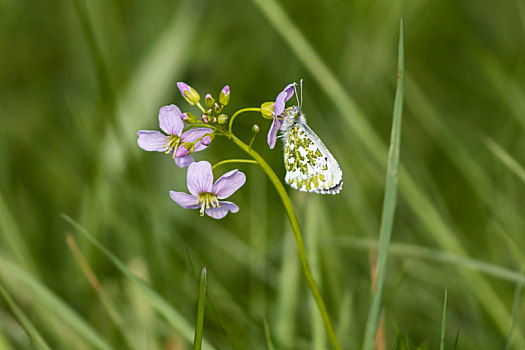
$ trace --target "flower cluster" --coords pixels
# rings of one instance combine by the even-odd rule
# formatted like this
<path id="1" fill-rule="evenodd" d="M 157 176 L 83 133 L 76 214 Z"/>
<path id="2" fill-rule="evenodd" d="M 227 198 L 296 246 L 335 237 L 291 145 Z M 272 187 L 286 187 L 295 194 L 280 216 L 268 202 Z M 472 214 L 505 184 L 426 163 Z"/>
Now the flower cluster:
<path id="1" fill-rule="evenodd" d="M 139 130 L 137 143 L 143 150 L 150 151 L 164 152 L 171 155 L 179 167 L 185 167 L 192 163 L 193 159 L 190 154 L 207 148 L 211 142 L 211 137 L 213 130 L 209 128 L 197 128 L 188 130 L 183 132 L 184 126 L 183 117 L 180 109 L 174 104 L 162 107 L 159 112 L 159 123 L 160 127 L 167 135 L 158 131 L 150 130 Z"/>
<path id="2" fill-rule="evenodd" d="M 159 112 L 159 125 L 162 132 L 155 130 L 139 130 L 137 143 L 143 150 L 150 151 L 163 152 L 170 155 L 178 166 L 182 168 L 187 167 L 187 186 L 190 194 L 182 192 L 170 191 L 170 197 L 183 208 L 190 209 L 200 209 L 201 216 L 205 214 L 216 219 L 221 219 L 229 212 L 236 213 L 240 209 L 235 203 L 221 200 L 229 197 L 238 189 L 243 186 L 247 177 L 237 169 L 229 171 L 213 183 L 212 165 L 206 161 L 195 162 L 191 154 L 204 150 L 211 145 L 216 135 L 221 135 L 232 138 L 231 125 L 235 116 L 231 120 L 229 129 L 225 128 L 229 117 L 222 112 L 224 107 L 228 105 L 230 100 L 230 89 L 228 85 L 222 89 L 217 100 L 210 94 L 206 94 L 204 100 L 204 107 L 201 103 L 201 96 L 195 89 L 183 82 L 178 82 L 177 86 L 182 96 L 190 106 L 196 106 L 200 111 L 200 119 L 190 112 L 182 112 L 179 107 L 173 104 L 161 108 Z M 274 148 L 278 132 L 282 123 L 281 115 L 285 108 L 285 104 L 294 94 L 295 82 L 287 86 L 276 98 L 275 102 L 267 102 L 262 105 L 260 110 L 264 118 L 273 120 L 267 139 L 270 148 Z M 259 126 L 253 125 L 252 130 L 255 136 L 259 131 Z"/>

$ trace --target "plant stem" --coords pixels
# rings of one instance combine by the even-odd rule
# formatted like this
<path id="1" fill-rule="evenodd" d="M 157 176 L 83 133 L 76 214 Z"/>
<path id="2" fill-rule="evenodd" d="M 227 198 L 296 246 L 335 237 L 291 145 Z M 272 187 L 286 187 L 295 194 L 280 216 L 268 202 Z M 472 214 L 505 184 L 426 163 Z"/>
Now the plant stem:
<path id="1" fill-rule="evenodd" d="M 256 164 L 258 163 L 254 160 L 248 159 L 226 159 L 228 160 L 223 160 L 218 162 L 212 166 L 212 169 L 215 169 L 217 166 L 229 163 L 245 163 Z"/>
<path id="2" fill-rule="evenodd" d="M 314 279 L 307 257 L 299 223 L 290 199 L 281 181 L 266 161 L 254 150 L 234 135 L 231 132 L 225 135 L 233 140 L 233 142 L 247 153 L 259 164 L 274 186 L 279 195 L 287 213 L 296 241 L 300 261 L 309 287 L 315 300 L 322 317 L 325 328 L 330 342 L 333 349 L 337 350 L 341 350 L 338 340 L 328 314 L 325 304 L 318 287 Z M 240 110 L 233 115 L 236 116 L 241 111 L 250 110 L 248 109 Z"/>
<path id="3" fill-rule="evenodd" d="M 229 123 L 229 128 L 228 130 L 231 135 L 232 131 L 232 128 L 234 119 L 240 114 L 242 113 L 249 112 L 259 112 L 262 110 L 259 108 L 244 108 L 235 112 L 232 116 Z"/>

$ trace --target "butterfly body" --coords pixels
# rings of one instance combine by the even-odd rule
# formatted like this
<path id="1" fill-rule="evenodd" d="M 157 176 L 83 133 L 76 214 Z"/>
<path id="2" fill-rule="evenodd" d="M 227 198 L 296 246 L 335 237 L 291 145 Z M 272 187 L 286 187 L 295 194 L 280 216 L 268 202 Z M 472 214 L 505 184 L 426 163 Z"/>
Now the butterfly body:
<path id="1" fill-rule="evenodd" d="M 285 181 L 293 188 L 305 192 L 314 192 L 324 194 L 335 194 L 339 193 L 343 186 L 342 172 L 337 162 L 321 140 L 310 128 L 307 124 L 305 116 L 301 112 L 298 106 L 286 108 L 281 115 L 283 118 L 280 129 L 284 139 L 284 160 L 286 171 Z"/>

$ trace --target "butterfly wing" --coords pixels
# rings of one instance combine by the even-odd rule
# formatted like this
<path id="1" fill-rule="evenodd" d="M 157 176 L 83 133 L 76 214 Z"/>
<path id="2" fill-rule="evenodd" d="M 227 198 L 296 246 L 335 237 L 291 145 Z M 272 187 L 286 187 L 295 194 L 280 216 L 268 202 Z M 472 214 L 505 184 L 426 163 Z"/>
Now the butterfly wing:
<path id="1" fill-rule="evenodd" d="M 343 183 L 342 176 L 342 172 L 337 162 L 320 139 L 306 124 L 300 123 L 293 123 L 284 133 L 285 148 L 284 151 L 284 159 L 286 171 L 285 181 L 293 188 L 301 191 L 328 194 L 336 194 L 340 192 Z"/>

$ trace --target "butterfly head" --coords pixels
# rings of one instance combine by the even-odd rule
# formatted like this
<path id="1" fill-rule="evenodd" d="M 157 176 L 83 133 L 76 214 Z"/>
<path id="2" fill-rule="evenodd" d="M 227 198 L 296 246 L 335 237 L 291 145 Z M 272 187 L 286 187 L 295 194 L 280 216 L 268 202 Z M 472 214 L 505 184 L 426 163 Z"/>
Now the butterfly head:
<path id="1" fill-rule="evenodd" d="M 300 106 L 293 106 L 285 109 L 281 115 L 279 116 L 282 121 L 281 131 L 282 130 L 287 129 L 291 127 L 293 124 L 297 123 L 306 124 L 306 120 L 305 116 L 301 111 L 301 110 Z"/>
<path id="2" fill-rule="evenodd" d="M 302 84 L 303 80 L 301 78 L 300 83 L 300 95 L 297 90 L 297 85 L 294 85 L 294 92 L 297 100 L 297 104 L 298 105 L 286 108 L 278 117 L 282 122 L 281 130 L 285 130 L 291 127 L 295 123 L 299 123 L 306 124 L 306 119 L 302 111 L 302 103 L 303 99 L 302 94 Z"/>

